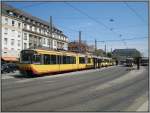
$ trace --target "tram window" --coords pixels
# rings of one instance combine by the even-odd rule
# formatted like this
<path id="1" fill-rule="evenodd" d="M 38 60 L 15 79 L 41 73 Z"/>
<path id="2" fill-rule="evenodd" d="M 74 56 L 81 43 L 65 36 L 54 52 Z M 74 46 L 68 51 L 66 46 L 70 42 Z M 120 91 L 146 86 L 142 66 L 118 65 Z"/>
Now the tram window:
<path id="1" fill-rule="evenodd" d="M 71 64 L 70 59 L 71 59 L 70 56 L 66 56 L 66 64 Z"/>
<path id="2" fill-rule="evenodd" d="M 35 55 L 37 54 L 33 55 L 32 59 L 32 63 L 37 64 L 41 64 L 41 56 L 39 55 Z"/>
<path id="3" fill-rule="evenodd" d="M 50 64 L 50 55 L 43 55 L 44 60 L 44 64 Z"/>
<path id="4" fill-rule="evenodd" d="M 79 62 L 80 64 L 84 64 L 85 62 L 85 58 L 83 57 L 79 57 Z"/>
<path id="5" fill-rule="evenodd" d="M 63 56 L 63 64 L 64 64 L 68 63 L 66 61 L 66 56 Z"/>
<path id="6" fill-rule="evenodd" d="M 74 57 L 71 56 L 70 59 L 70 64 L 74 64 Z"/>
<path id="7" fill-rule="evenodd" d="M 91 63 L 91 59 L 89 57 L 88 59 L 88 63 Z"/>
<path id="8" fill-rule="evenodd" d="M 56 64 L 56 55 L 51 55 L 51 64 Z"/>
<path id="9" fill-rule="evenodd" d="M 31 55 L 27 55 L 21 54 L 21 63 L 25 63 L 30 64 L 31 62 Z"/>

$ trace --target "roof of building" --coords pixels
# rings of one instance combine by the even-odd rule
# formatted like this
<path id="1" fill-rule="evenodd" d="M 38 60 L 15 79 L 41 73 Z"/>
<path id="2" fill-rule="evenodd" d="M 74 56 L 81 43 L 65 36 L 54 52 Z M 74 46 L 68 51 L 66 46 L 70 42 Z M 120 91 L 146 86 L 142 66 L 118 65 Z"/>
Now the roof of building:
<path id="1" fill-rule="evenodd" d="M 2 14 L 6 14 L 7 16 L 7 10 L 10 11 L 11 11 L 18 14 L 23 16 L 27 18 L 31 18 L 30 19 L 40 23 L 49 27 L 49 25 L 50 27 L 49 22 L 43 20 L 37 17 L 30 15 L 32 14 L 27 13 L 24 11 L 20 9 L 14 7 L 5 3 L 6 2 L 2 2 L 1 4 L 2 10 Z M 53 28 L 59 30 L 57 31 L 63 32 L 57 28 L 56 27 L 53 23 Z M 62 36 L 63 34 L 66 38 L 67 36 L 62 33 Z"/>
<path id="2" fill-rule="evenodd" d="M 116 49 L 112 52 L 129 52 L 138 51 L 136 49 Z"/>
<path id="3" fill-rule="evenodd" d="M 135 56 L 139 56 L 140 54 L 140 52 L 136 49 L 115 49 L 113 52 L 114 55 L 127 56 L 133 56 L 131 57 Z"/>

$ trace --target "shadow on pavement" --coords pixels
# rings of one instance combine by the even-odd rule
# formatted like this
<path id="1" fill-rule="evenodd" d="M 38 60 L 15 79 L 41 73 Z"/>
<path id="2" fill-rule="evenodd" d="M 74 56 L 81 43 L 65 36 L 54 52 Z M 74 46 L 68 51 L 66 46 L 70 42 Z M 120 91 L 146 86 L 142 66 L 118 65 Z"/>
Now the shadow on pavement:
<path id="1" fill-rule="evenodd" d="M 21 78 L 19 79 L 28 78 L 36 78 L 36 76 L 32 76 L 19 74 L 20 75 L 13 75 L 14 78 Z"/>

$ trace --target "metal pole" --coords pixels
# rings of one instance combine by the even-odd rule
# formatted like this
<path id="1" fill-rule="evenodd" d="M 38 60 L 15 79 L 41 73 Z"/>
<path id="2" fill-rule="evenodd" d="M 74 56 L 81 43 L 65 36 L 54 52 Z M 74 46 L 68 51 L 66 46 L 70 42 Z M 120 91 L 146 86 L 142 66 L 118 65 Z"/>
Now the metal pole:
<path id="1" fill-rule="evenodd" d="M 79 31 L 79 43 L 81 43 L 81 31 Z"/>
<path id="2" fill-rule="evenodd" d="M 107 56 L 106 51 L 106 43 L 105 46 L 105 56 Z"/>
<path id="3" fill-rule="evenodd" d="M 95 38 L 95 53 L 97 49 L 97 40 Z"/>
<path id="4" fill-rule="evenodd" d="M 51 49 L 52 45 L 51 45 L 52 33 L 52 16 L 50 16 L 50 24 L 49 28 L 50 32 L 49 45 L 49 49 Z"/>
<path id="5" fill-rule="evenodd" d="M 78 48 L 78 52 L 81 52 L 81 47 L 80 49 L 81 43 L 81 31 L 79 31 L 79 43 Z"/>

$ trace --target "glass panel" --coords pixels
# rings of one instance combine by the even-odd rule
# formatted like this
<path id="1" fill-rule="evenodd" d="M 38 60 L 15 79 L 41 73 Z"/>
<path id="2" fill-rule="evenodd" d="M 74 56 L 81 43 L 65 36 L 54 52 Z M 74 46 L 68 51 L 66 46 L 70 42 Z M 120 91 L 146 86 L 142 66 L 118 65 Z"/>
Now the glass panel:
<path id="1" fill-rule="evenodd" d="M 41 55 L 35 55 L 37 54 L 33 55 L 32 59 L 32 63 L 35 64 L 41 64 Z"/>
<path id="2" fill-rule="evenodd" d="M 51 55 L 51 64 L 56 64 L 56 55 Z"/>
<path id="3" fill-rule="evenodd" d="M 79 57 L 79 62 L 80 64 L 84 64 L 85 62 L 85 58 L 83 57 Z"/>
<path id="4" fill-rule="evenodd" d="M 50 55 L 44 55 L 44 64 L 50 64 L 51 59 L 50 61 Z"/>
<path id="5" fill-rule="evenodd" d="M 35 53 L 35 51 L 28 50 L 24 50 L 22 51 L 21 52 L 21 58 L 20 62 L 23 63 L 31 64 L 32 62 L 32 58 Z"/>

